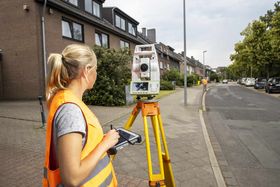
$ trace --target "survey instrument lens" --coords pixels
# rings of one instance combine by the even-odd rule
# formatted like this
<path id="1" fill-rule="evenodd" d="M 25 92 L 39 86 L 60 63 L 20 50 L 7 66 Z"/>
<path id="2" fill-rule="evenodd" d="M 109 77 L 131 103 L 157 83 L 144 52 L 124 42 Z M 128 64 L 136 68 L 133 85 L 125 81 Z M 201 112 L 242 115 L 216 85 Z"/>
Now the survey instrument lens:
<path id="1" fill-rule="evenodd" d="M 146 64 L 142 64 L 140 68 L 142 70 L 140 71 L 144 71 L 143 72 L 148 70 L 148 65 Z"/>

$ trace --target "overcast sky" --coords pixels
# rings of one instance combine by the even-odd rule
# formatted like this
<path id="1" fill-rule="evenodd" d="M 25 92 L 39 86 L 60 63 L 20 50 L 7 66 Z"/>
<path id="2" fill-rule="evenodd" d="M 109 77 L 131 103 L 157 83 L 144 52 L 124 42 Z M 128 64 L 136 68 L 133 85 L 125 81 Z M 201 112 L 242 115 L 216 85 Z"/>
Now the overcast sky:
<path id="1" fill-rule="evenodd" d="M 270 0 L 186 0 L 187 12 L 186 11 L 187 47 L 187 56 L 192 56 L 202 62 L 203 58 L 202 51 L 207 50 L 205 57 L 205 62 L 212 67 L 227 66 L 231 63 L 229 57 L 234 50 L 234 44 L 242 39 L 240 33 L 251 21 L 259 18 L 259 16 L 264 15 L 269 9 L 273 9 L 276 1 Z M 183 0 L 106 0 L 103 6 L 116 6 L 130 16 L 139 22 L 138 29 L 141 33 L 141 27 L 146 27 L 147 29 L 154 28 L 156 29 L 157 42 L 161 42 L 174 48 L 176 52 L 180 52 L 184 50 L 183 33 Z"/>

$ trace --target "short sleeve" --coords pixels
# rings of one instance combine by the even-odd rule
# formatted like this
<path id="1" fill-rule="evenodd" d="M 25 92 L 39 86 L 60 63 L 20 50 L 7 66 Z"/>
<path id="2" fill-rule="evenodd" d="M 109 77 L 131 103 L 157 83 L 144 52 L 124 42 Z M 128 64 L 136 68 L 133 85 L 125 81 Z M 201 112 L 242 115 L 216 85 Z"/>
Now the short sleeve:
<path id="1" fill-rule="evenodd" d="M 78 132 L 82 134 L 83 138 L 84 139 L 86 132 L 86 123 L 84 117 L 80 108 L 76 105 L 71 103 L 66 103 L 68 104 L 63 104 L 59 109 L 56 114 L 55 119 L 56 137 L 58 138 L 66 134 L 74 132 Z"/>

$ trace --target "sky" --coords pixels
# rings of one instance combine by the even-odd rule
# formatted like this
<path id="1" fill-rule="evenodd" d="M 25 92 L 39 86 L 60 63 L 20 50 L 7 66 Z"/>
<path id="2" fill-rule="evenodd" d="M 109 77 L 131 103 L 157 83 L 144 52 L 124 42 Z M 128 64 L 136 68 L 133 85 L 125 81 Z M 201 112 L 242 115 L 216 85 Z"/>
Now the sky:
<path id="1" fill-rule="evenodd" d="M 266 15 L 267 10 L 274 9 L 274 3 L 277 1 L 269 0 L 186 0 L 186 39 L 187 57 L 191 56 L 203 63 L 203 51 L 207 51 L 205 54 L 205 64 L 209 65 L 213 68 L 221 66 L 227 66 L 232 63 L 229 58 L 234 51 L 234 44 L 242 40 L 240 33 L 245 29 L 248 24 L 254 20 L 258 20 L 260 16 Z M 178 53 L 184 50 L 183 12 L 183 0 L 106 0 L 103 7 L 117 7 L 139 22 L 138 29 L 139 33 L 144 26 L 146 29 L 156 28 L 156 40 L 172 47 Z"/>

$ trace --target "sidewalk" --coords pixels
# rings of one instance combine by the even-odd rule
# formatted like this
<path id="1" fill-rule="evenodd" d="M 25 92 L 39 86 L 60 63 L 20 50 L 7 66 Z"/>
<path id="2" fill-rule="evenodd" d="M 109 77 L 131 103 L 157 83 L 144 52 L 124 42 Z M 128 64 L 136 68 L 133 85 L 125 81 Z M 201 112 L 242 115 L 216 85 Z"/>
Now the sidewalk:
<path id="1" fill-rule="evenodd" d="M 186 108 L 183 103 L 183 89 L 177 89 L 176 93 L 161 99 L 160 104 L 161 113 L 174 175 L 175 176 L 176 186 L 203 186 L 217 186 L 210 163 L 208 154 L 200 123 L 198 110 L 200 106 L 200 102 L 202 91 L 202 87 L 196 87 L 192 88 L 188 88 L 188 105 Z M 27 102 L 0 102 L 0 160 L 1 164 L 0 171 L 0 182 L 1 186 L 28 186 L 37 187 L 41 186 L 43 159 L 44 161 L 44 153 L 45 131 L 37 128 L 41 126 L 40 117 L 40 107 L 38 102 L 33 101 Z M 129 146 L 119 151 L 114 162 L 115 169 L 118 177 L 120 187 L 148 186 L 148 175 L 146 157 L 145 144 Z M 104 128 L 105 133 L 109 128 L 109 124 L 113 124 L 116 127 L 121 127 L 127 120 L 134 106 L 124 107 L 102 107 L 92 106 L 91 108 L 99 119 Z M 132 125 L 132 130 L 140 134 L 144 137 L 142 119 L 140 114 Z M 151 141 L 151 150 L 154 150 L 155 145 Z M 155 158 L 154 153 L 151 157 Z"/>

